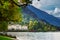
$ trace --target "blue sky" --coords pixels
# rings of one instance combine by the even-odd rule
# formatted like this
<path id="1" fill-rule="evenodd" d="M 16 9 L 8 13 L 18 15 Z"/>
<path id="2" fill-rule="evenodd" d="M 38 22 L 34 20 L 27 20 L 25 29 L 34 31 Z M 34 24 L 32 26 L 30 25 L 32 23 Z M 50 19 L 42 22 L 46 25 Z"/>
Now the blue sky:
<path id="1" fill-rule="evenodd" d="M 60 17 L 60 0 L 44 0 L 36 1 L 38 0 L 33 0 L 33 4 L 32 5 L 39 9 L 44 11 L 51 15 L 55 16 L 56 17 Z"/>

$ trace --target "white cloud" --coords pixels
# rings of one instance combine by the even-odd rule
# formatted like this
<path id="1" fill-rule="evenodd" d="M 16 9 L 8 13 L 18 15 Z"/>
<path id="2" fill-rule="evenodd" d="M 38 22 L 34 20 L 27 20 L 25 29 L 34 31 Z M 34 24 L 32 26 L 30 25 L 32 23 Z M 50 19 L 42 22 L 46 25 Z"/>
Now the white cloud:
<path id="1" fill-rule="evenodd" d="M 39 6 L 44 7 L 50 5 L 55 5 L 56 7 L 60 7 L 60 0 L 44 0 L 36 1 L 38 0 L 33 0 L 33 5 L 37 7 Z"/>
<path id="2" fill-rule="evenodd" d="M 60 0 L 41 0 L 40 3 L 42 6 L 52 5 L 56 5 L 54 6 L 59 7 L 60 5 Z"/>
<path id="3" fill-rule="evenodd" d="M 60 8 L 55 8 L 54 12 L 53 10 L 53 15 L 57 17 L 60 17 Z"/>
<path id="4" fill-rule="evenodd" d="M 60 8 L 55 8 L 54 13 L 56 13 L 60 12 Z"/>
<path id="5" fill-rule="evenodd" d="M 39 9 L 41 6 L 40 1 L 34 0 L 33 1 L 32 5 L 37 8 Z"/>
<path id="6" fill-rule="evenodd" d="M 50 14 L 54 11 L 52 10 L 45 10 L 45 13 L 46 11 L 49 15 Z"/>
<path id="7" fill-rule="evenodd" d="M 56 17 L 60 17 L 60 8 L 55 8 L 55 10 L 45 10 L 46 13 L 47 11 L 47 13 Z"/>
<path id="8" fill-rule="evenodd" d="M 44 11 L 47 12 L 47 13 L 52 15 L 56 17 L 60 17 L 60 0 L 44 0 L 36 1 L 38 0 L 33 0 L 33 4 L 32 5 L 39 9 Z"/>

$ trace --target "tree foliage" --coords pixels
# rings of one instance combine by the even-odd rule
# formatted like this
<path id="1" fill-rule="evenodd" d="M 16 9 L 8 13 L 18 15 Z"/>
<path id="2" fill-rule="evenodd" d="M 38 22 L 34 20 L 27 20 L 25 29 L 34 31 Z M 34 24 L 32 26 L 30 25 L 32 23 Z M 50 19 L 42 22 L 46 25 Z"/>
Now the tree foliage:
<path id="1" fill-rule="evenodd" d="M 49 31 L 57 31 L 57 28 L 54 26 L 47 23 L 43 21 L 37 22 L 39 21 L 34 20 L 36 21 L 30 21 L 29 24 L 29 31 L 44 31 L 42 32 L 46 31 L 44 32 Z"/>
<path id="2" fill-rule="evenodd" d="M 18 9 L 20 7 L 18 7 L 13 3 L 9 0 L 10 1 L 6 0 L 0 0 L 3 4 L 4 5 L 0 5 L 0 17 L 1 21 L 16 21 L 20 20 L 21 22 L 21 17 L 20 19 L 21 15 Z"/>
<path id="3" fill-rule="evenodd" d="M 4 22 L 8 23 L 9 21 L 18 22 L 22 21 L 22 15 L 20 11 L 21 11 L 21 8 L 18 7 L 18 6 L 15 5 L 11 0 L 0 0 L 0 23 L 2 22 L 3 25 L 4 25 Z M 3 30 L 2 26 L 0 26 L 0 28 L 2 28 L 2 30 Z M 3 26 L 5 28 L 5 27 Z M 19 10 L 20 10 L 20 11 Z M 1 25 L 1 24 L 0 25 Z M 7 24 L 8 25 L 8 24 Z"/>

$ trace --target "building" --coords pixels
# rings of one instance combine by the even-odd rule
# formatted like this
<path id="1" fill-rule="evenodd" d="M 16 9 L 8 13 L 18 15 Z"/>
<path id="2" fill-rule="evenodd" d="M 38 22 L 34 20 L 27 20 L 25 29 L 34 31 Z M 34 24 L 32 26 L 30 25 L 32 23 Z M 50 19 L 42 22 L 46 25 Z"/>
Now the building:
<path id="1" fill-rule="evenodd" d="M 8 30 L 13 30 L 11 29 L 18 30 L 28 30 L 28 26 L 24 25 L 24 26 L 17 24 L 12 24 L 14 25 L 9 24 L 8 26 Z"/>

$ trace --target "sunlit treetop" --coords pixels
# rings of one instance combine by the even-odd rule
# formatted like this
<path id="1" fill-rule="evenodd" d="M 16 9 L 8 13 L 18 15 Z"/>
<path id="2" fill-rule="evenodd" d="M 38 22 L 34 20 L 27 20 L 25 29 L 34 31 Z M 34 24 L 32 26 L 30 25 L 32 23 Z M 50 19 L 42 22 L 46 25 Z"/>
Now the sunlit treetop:
<path id="1" fill-rule="evenodd" d="M 11 0 L 14 1 L 17 6 L 20 6 L 18 7 L 22 6 L 26 6 L 33 3 L 31 2 L 34 0 L 18 0 L 18 2 L 15 2 L 15 1 L 17 0 Z M 39 1 L 41 0 L 37 0 Z"/>
<path id="2" fill-rule="evenodd" d="M 8 21 L 6 22 L 13 21 L 21 21 L 22 20 L 22 16 L 20 12 L 20 8 L 14 4 L 11 0 L 0 0 L 0 21 Z"/>

